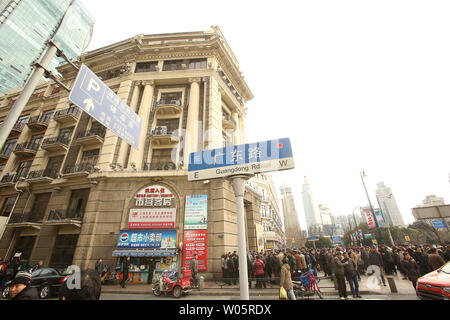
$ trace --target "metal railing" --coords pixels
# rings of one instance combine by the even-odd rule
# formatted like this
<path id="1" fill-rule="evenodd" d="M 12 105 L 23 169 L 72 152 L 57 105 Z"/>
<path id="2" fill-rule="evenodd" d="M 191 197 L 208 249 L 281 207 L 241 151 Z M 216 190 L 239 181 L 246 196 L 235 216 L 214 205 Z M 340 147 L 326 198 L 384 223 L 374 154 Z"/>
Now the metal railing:
<path id="1" fill-rule="evenodd" d="M 70 137 L 69 137 L 66 135 L 59 135 L 59 136 L 47 138 L 43 140 L 42 145 L 43 146 L 51 145 L 53 144 L 60 143 L 65 145 L 68 146 L 70 142 Z"/>
<path id="2" fill-rule="evenodd" d="M 53 116 L 53 118 L 56 118 L 64 116 L 71 114 L 77 117 L 79 117 L 81 113 L 81 109 L 75 106 L 73 106 L 68 108 L 56 111 L 55 112 Z"/>
<path id="3" fill-rule="evenodd" d="M 34 117 L 30 117 L 27 123 L 28 124 L 36 124 L 43 123 L 48 124 L 50 122 L 50 118 L 45 118 L 41 116 L 32 116 Z"/>
<path id="4" fill-rule="evenodd" d="M 80 164 L 71 165 L 67 166 L 65 170 L 64 169 L 64 174 L 68 174 L 84 172 L 92 173 L 94 170 L 94 165 L 93 165 L 89 163 L 78 163 Z"/>
<path id="5" fill-rule="evenodd" d="M 10 224 L 17 223 L 42 223 L 44 219 L 45 218 L 41 215 L 39 216 L 30 212 L 26 212 L 28 213 L 22 213 L 18 214 L 18 213 L 11 215 L 10 219 L 8 223 Z"/>
<path id="6" fill-rule="evenodd" d="M 20 131 L 22 131 L 26 123 L 27 122 L 18 122 L 20 123 L 16 123 L 13 128 L 13 130 Z"/>
<path id="7" fill-rule="evenodd" d="M 72 210 L 67 211 L 63 210 L 51 210 L 47 219 L 47 222 L 58 221 L 71 220 L 75 220 L 82 221 L 84 216 L 84 212 L 83 212 Z"/>
<path id="8" fill-rule="evenodd" d="M 77 139 L 80 138 L 82 138 L 94 136 L 98 136 L 102 138 L 102 140 L 105 136 L 106 132 L 106 128 L 102 127 L 104 128 L 96 128 L 84 131 L 77 134 Z"/>
<path id="9" fill-rule="evenodd" d="M 18 178 L 17 177 L 17 181 L 15 178 L 17 174 L 15 173 L 8 173 L 4 175 L 1 180 L 1 183 L 10 183 L 17 182 Z"/>
<path id="10" fill-rule="evenodd" d="M 180 99 L 163 99 L 165 98 L 161 99 L 155 103 L 155 106 L 168 105 L 174 105 L 180 107 L 182 107 L 182 103 Z"/>
<path id="11" fill-rule="evenodd" d="M 162 163 L 144 163 L 144 171 L 157 170 L 177 170 L 177 165 L 172 162 L 164 162 Z"/>
<path id="12" fill-rule="evenodd" d="M 27 179 L 34 179 L 39 178 L 46 177 L 50 178 L 55 179 L 58 177 L 58 172 L 57 170 L 41 169 L 42 170 L 38 170 L 32 171 L 28 174 Z"/>
<path id="13" fill-rule="evenodd" d="M 25 143 L 21 143 L 16 145 L 14 151 L 25 151 L 27 150 L 36 151 L 39 149 L 40 143 L 31 142 L 27 142 Z"/>

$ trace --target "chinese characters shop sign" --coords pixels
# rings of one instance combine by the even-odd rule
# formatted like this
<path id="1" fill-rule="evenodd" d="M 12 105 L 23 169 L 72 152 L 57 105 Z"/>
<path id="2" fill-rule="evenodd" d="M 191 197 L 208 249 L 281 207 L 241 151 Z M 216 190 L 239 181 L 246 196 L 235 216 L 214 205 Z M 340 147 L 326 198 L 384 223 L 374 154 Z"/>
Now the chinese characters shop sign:
<path id="1" fill-rule="evenodd" d="M 192 258 L 194 254 L 197 254 L 198 266 L 198 271 L 207 271 L 207 230 L 184 230 L 184 238 L 183 245 L 184 249 L 183 260 L 183 267 L 189 269 L 189 265 Z"/>
<path id="2" fill-rule="evenodd" d="M 175 199 L 173 193 L 166 187 L 158 185 L 154 185 L 141 189 L 135 196 L 135 208 L 130 209 L 130 212 L 128 222 L 128 228 L 132 229 L 136 228 L 140 229 L 145 228 L 175 228 L 176 214 L 177 209 Z"/>
<path id="3" fill-rule="evenodd" d="M 176 249 L 177 234 L 176 230 L 123 230 L 120 231 L 118 243 L 117 248 L 120 249 Z"/>

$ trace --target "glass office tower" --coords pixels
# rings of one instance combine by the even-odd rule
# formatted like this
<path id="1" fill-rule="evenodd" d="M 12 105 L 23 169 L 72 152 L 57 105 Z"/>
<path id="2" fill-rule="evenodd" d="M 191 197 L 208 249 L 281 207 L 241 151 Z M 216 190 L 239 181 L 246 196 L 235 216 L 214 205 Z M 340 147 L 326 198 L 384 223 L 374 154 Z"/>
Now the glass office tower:
<path id="1" fill-rule="evenodd" d="M 34 62 L 40 59 L 47 49 L 46 42 L 53 38 L 61 42 L 61 48 L 69 59 L 75 59 L 82 53 L 89 43 L 91 38 L 94 22 L 93 18 L 78 0 L 0 0 L 0 94 L 4 94 L 8 90 L 23 86 L 31 73 Z M 55 58 L 50 68 L 57 75 L 56 67 L 64 61 L 59 58 Z"/>

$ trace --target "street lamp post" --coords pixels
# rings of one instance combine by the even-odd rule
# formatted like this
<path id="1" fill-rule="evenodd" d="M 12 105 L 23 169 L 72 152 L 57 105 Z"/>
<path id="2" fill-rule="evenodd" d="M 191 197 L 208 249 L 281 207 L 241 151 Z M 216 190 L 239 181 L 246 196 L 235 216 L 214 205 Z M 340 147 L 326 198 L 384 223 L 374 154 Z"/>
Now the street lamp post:
<path id="1" fill-rule="evenodd" d="M 386 218 L 387 229 L 389 238 L 389 239 L 391 243 L 391 246 L 395 246 L 390 229 L 390 225 Z M 378 195 L 376 197 L 381 211 L 383 214 L 383 211 Z M 386 196 L 389 198 L 393 197 L 392 196 L 392 194 Z M 387 207 L 386 205 L 386 210 L 388 210 Z M 389 212 L 388 213 L 389 215 Z"/>
<path id="2" fill-rule="evenodd" d="M 370 209 L 373 217 L 375 221 L 376 227 L 378 231 L 378 237 L 381 241 L 382 237 L 380 227 L 376 218 L 373 207 L 371 203 L 369 195 L 364 181 L 364 177 L 366 177 L 366 175 L 364 171 L 362 170 L 360 173 L 361 178 L 366 195 L 368 200 Z"/>

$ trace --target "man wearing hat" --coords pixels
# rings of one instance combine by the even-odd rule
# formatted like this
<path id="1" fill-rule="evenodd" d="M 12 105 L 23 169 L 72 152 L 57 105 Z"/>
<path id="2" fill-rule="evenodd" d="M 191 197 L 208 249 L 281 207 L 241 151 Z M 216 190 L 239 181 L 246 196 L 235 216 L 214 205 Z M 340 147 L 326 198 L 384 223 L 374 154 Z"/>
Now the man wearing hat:
<path id="1" fill-rule="evenodd" d="M 31 273 L 24 271 L 17 273 L 15 277 L 11 282 L 10 287 L 10 300 L 39 300 L 38 293 L 37 289 L 35 287 L 31 287 Z"/>

